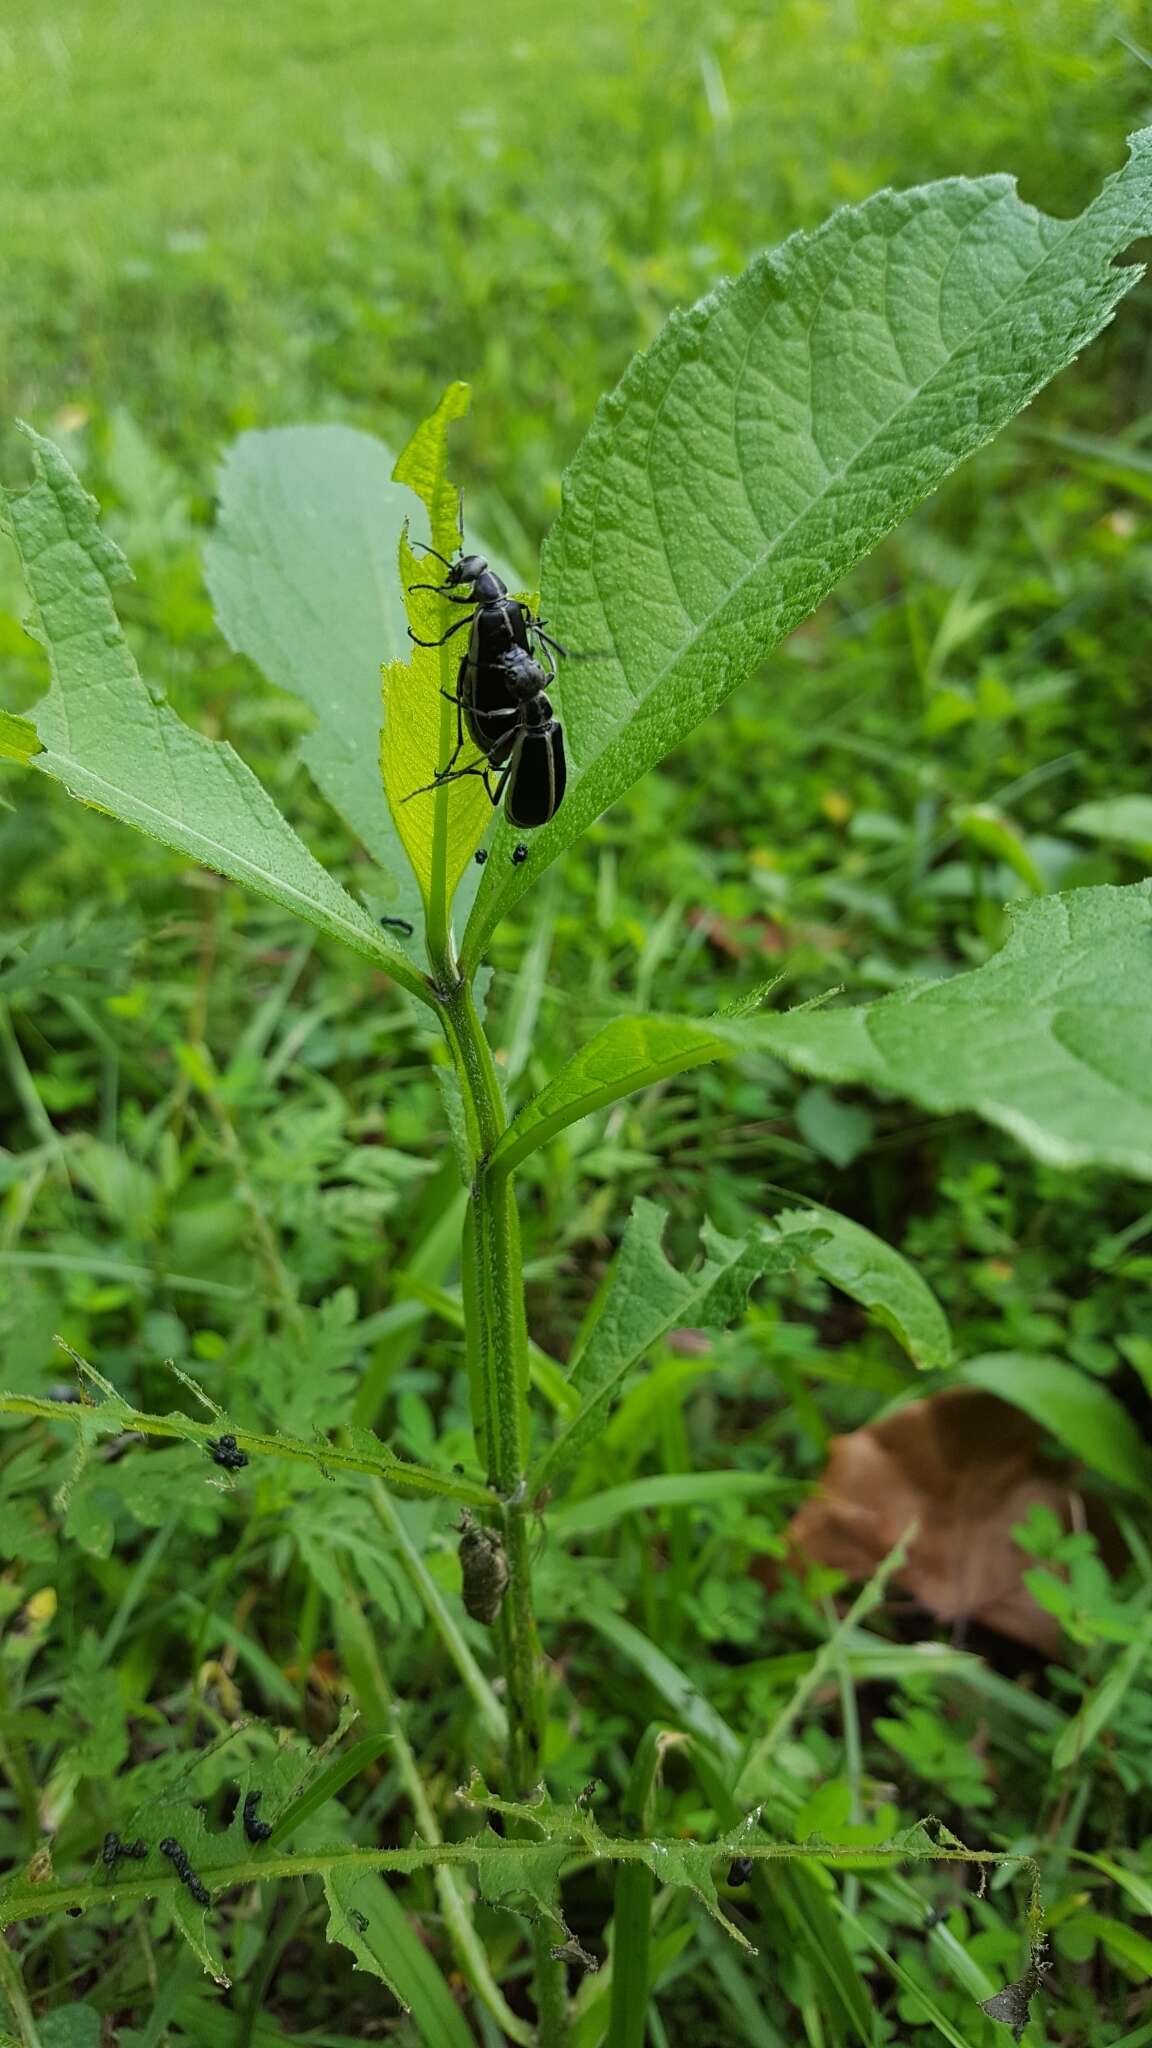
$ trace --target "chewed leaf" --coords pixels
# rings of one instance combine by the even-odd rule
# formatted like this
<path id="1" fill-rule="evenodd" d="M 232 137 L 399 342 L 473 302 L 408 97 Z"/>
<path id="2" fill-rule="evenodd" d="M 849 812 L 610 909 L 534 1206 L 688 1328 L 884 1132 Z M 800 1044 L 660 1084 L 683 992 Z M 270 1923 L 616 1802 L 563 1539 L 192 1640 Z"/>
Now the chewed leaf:
<path id="1" fill-rule="evenodd" d="M 608 1862 L 621 1847 L 579 1803 L 557 1804 L 541 1788 L 531 1802 L 508 1802 L 490 1793 L 479 1774 L 474 1772 L 466 1790 L 459 1795 L 469 1805 L 480 1806 L 537 1831 L 537 1841 L 501 1842 L 502 1856 L 478 1863 L 482 1893 L 493 1902 L 511 1904 L 520 1893 L 522 1909 L 564 1925 L 559 1900 L 559 1876 L 566 1859 L 576 1853 L 598 1860 Z M 649 1868 L 660 1883 L 689 1887 L 716 1920 L 745 1947 L 748 1943 L 721 1911 L 712 1869 L 719 1859 L 728 1865 L 732 1850 L 725 1844 L 639 1839 L 631 1852 Z"/>
<path id="2" fill-rule="evenodd" d="M 653 1841 L 639 1844 L 642 1858 L 659 1882 L 669 1886 L 682 1886 L 692 1891 L 727 1934 L 752 1953 L 756 1952 L 742 1931 L 722 1912 L 713 1874 L 717 1851 L 713 1844 L 675 1843 Z"/>
<path id="3" fill-rule="evenodd" d="M 417 557 L 403 533 L 399 545 L 399 578 L 413 636 L 409 659 L 389 662 L 382 669 L 384 708 L 381 761 L 384 786 L 394 825 L 406 852 L 430 918 L 434 901 L 442 915 L 489 823 L 492 809 L 481 778 L 469 775 L 438 789 L 429 786 L 452 756 L 461 733 L 459 707 L 448 699 L 457 692 L 459 668 L 468 639 L 467 610 L 415 585 L 440 582 L 444 572 L 434 557 Z M 427 506 L 434 548 L 449 559 L 457 547 L 457 493 L 445 475 L 447 426 L 467 409 L 467 385 L 450 385 L 435 413 L 421 425 L 395 466 L 395 479 L 409 484 Z M 463 730 L 464 743 L 455 765 L 460 768 L 477 761 L 477 750 Z M 444 646 L 422 646 L 421 641 L 436 641 L 452 626 L 463 626 Z"/>
<path id="4" fill-rule="evenodd" d="M 394 481 L 411 489 L 421 500 L 427 510 L 434 546 L 450 558 L 458 537 L 459 496 L 447 477 L 447 429 L 451 423 L 466 416 L 470 394 L 468 384 L 458 381 L 448 386 L 435 410 L 417 429 L 396 462 L 393 472 Z"/>
<path id="5" fill-rule="evenodd" d="M 440 2048 L 473 2048 L 474 2037 L 438 1964 L 423 1943 L 400 1898 L 383 1879 L 372 1872 L 328 1870 L 323 1877 L 329 1912 L 327 1939 L 351 1950 L 357 1965 L 385 1983 L 400 2005 L 414 2016 L 422 2038 Z"/>
<path id="6" fill-rule="evenodd" d="M 480 1893 L 487 1902 L 525 1913 L 527 1917 L 552 1922 L 563 1937 L 569 1934 L 560 1903 L 559 1880 L 564 1864 L 573 1854 L 572 1844 L 544 1842 L 533 1843 L 503 1842 L 501 1856 L 478 1864 Z"/>
<path id="7" fill-rule="evenodd" d="M 757 1231 L 747 1239 L 729 1239 L 706 1224 L 702 1232 L 704 1257 L 694 1271 L 683 1275 L 667 1260 L 661 1244 L 668 1213 L 642 1196 L 636 1200 L 616 1258 L 578 1337 L 569 1380 L 582 1399 L 580 1409 L 541 1459 L 532 1476 L 535 1487 L 546 1484 L 601 1431 L 631 1371 L 673 1327 L 722 1329 L 742 1314 L 751 1285 L 769 1267 L 786 1271 L 805 1251 L 806 1240 L 783 1243 Z"/>
<path id="8" fill-rule="evenodd" d="M 543 554 L 542 605 L 562 643 L 605 658 L 564 673 L 560 702 L 569 752 L 568 794 L 552 822 L 534 835 L 528 862 L 513 870 L 496 843 L 465 939 L 466 964 L 478 959 L 495 924 L 547 863 L 709 714 L 877 543 L 971 453 L 987 442 L 1102 329 L 1141 273 L 1114 260 L 1152 225 L 1152 129 L 1132 137 L 1130 160 L 1076 220 L 1053 220 L 1021 201 L 1010 177 L 956 178 L 900 193 L 883 192 L 755 259 L 746 271 L 670 321 L 602 405 L 564 481 L 563 511 Z"/>
<path id="9" fill-rule="evenodd" d="M 1011 2029 L 1015 2042 L 1020 2041 L 1028 2024 L 1030 2002 L 1043 1980 L 1036 1964 L 1032 1963 L 1024 1977 L 1007 1985 L 992 1997 L 980 2002 L 980 2010 L 991 2019 Z"/>

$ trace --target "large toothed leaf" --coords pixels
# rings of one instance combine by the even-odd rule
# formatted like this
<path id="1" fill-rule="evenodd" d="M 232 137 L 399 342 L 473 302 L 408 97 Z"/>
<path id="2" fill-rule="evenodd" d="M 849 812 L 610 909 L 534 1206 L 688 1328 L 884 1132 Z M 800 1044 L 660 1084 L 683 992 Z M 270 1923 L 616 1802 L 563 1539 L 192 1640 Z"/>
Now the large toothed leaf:
<path id="1" fill-rule="evenodd" d="M 1104 325 L 1140 273 L 1114 259 L 1152 227 L 1152 129 L 1133 137 L 1130 160 L 1077 220 L 1055 221 L 1021 202 L 1011 178 L 956 179 L 898 194 L 883 193 L 766 254 L 667 326 L 603 404 L 566 478 L 562 513 L 544 554 L 542 607 L 563 643 L 607 658 L 563 670 L 556 703 L 565 723 L 570 767 L 567 799 L 551 824 L 532 836 L 529 861 L 511 870 L 506 830 L 497 841 L 470 923 L 465 956 L 475 961 L 499 917 L 551 859 L 654 763 L 676 746 L 818 603 L 837 581 L 970 453 L 992 438 Z"/>
<path id="2" fill-rule="evenodd" d="M 1012 909 L 1010 937 L 1000 953 L 980 968 L 937 983 L 899 991 L 870 1005 L 812 1010 L 755 1019 L 756 1042 L 797 1069 L 823 1079 L 867 1084 L 913 1100 L 938 1113 L 968 1110 L 1005 1129 L 1040 1157 L 1062 1168 L 1098 1165 L 1152 1179 L 1152 881 L 1126 888 L 1098 887 L 1055 896 Z"/>
<path id="3" fill-rule="evenodd" d="M 0 512 L 17 548 L 34 606 L 32 629 L 47 649 L 53 686 L 34 713 L 41 749 L 31 761 L 84 802 L 140 829 L 175 850 L 251 888 L 389 969 L 416 993 L 423 993 L 422 981 L 396 950 L 386 944 L 369 916 L 313 858 L 251 771 L 230 747 L 191 730 L 142 680 L 117 619 L 111 591 L 130 574 L 121 553 L 99 527 L 96 506 L 52 443 L 26 429 L 34 451 L 34 479 L 27 491 L 0 495 Z"/>
<path id="4" fill-rule="evenodd" d="M 453 755 L 458 732 L 458 709 L 444 693 L 456 693 L 459 666 L 470 632 L 466 623 L 443 647 L 423 646 L 405 639 L 405 658 L 383 665 L 384 721 L 381 752 L 383 782 L 394 825 L 420 889 L 432 931 L 437 909 L 441 917 L 491 819 L 491 805 L 482 781 L 471 775 L 434 790 L 426 787 Z M 450 559 L 458 541 L 458 494 L 447 480 L 447 427 L 467 410 L 468 386 L 451 384 L 433 415 L 421 425 L 396 464 L 395 476 L 424 503 L 435 549 Z M 418 558 L 402 535 L 393 580 L 404 595 L 409 623 L 420 641 L 433 641 L 468 618 L 468 611 L 431 592 L 411 586 L 442 580 L 443 571 L 434 559 Z M 466 735 L 457 768 L 476 761 L 478 751 Z"/>

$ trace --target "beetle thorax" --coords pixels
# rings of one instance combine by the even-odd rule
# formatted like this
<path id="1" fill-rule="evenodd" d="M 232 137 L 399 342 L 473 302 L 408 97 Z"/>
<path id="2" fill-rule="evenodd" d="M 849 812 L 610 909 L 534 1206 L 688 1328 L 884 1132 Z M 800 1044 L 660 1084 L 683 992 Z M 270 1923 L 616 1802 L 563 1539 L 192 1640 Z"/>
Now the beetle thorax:
<path id="1" fill-rule="evenodd" d="M 518 704 L 528 705 L 541 698 L 546 705 L 545 687 L 550 679 L 543 667 L 522 648 L 514 646 L 502 657 L 501 669 Z"/>

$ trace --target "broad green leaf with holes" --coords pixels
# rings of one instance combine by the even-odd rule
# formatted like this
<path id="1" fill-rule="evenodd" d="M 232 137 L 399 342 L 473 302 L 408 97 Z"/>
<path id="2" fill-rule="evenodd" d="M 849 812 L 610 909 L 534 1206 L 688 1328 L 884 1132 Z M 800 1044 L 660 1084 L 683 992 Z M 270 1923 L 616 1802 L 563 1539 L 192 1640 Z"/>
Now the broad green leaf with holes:
<path id="1" fill-rule="evenodd" d="M 370 916 L 314 859 L 249 768 L 227 743 L 214 741 L 188 727 L 142 680 L 117 619 L 111 592 L 130 573 L 121 553 L 99 527 L 96 507 L 55 445 L 25 428 L 34 452 L 34 481 L 24 492 L 0 493 L 0 514 L 15 543 L 34 606 L 32 630 L 48 652 L 53 686 L 36 709 L 35 722 L 42 748 L 32 762 L 86 804 L 134 826 L 178 852 L 234 879 L 387 968 L 414 993 L 425 996 L 424 980 L 382 937 Z"/>
<path id="2" fill-rule="evenodd" d="M 417 585 L 442 581 L 444 572 L 434 558 L 417 558 L 403 532 L 399 544 L 398 578 L 415 641 L 406 641 L 407 658 L 383 665 L 384 722 L 380 757 L 385 791 L 395 828 L 417 881 L 431 928 L 446 916 L 446 908 L 491 820 L 491 804 L 481 779 L 471 775 L 437 789 L 426 786 L 454 754 L 459 733 L 458 706 L 448 700 L 458 689 L 458 673 L 469 635 L 467 610 Z M 467 410 L 468 386 L 452 384 L 433 415 L 420 426 L 395 466 L 395 478 L 416 493 L 427 511 L 434 548 L 449 560 L 458 548 L 458 494 L 446 479 L 447 427 Z M 465 731 L 457 768 L 476 762 L 478 752 Z M 417 644 L 438 639 L 452 627 L 460 629 L 441 647 Z"/>
<path id="3" fill-rule="evenodd" d="M 813 1204 L 782 1212 L 773 1218 L 773 1228 L 787 1240 L 799 1232 L 805 1240 L 801 1253 L 827 1281 L 863 1306 L 894 1336 L 917 1366 L 926 1369 L 948 1366 L 953 1352 L 948 1323 L 940 1303 L 916 1269 L 896 1250 L 855 1221 L 821 1205 Z"/>
<path id="4" fill-rule="evenodd" d="M 1099 332 L 1141 273 L 1114 260 L 1152 227 L 1152 129 L 1133 137 L 1129 161 L 1076 220 L 1055 221 L 1022 202 L 1010 177 L 956 178 L 901 193 L 883 192 L 757 258 L 737 280 L 723 283 L 686 314 L 676 314 L 603 403 L 565 479 L 563 508 L 542 560 L 542 606 L 561 642 L 596 658 L 585 665 L 562 664 L 556 706 L 565 724 L 569 763 L 568 796 L 553 821 L 532 836 L 528 862 L 509 868 L 507 828 L 498 836 L 465 938 L 466 964 L 475 964 L 498 920 L 553 858 L 715 708 L 879 540 L 1006 423 Z"/>
<path id="5" fill-rule="evenodd" d="M 1152 881 L 1125 888 L 1102 887 L 1053 896 L 1009 910 L 1009 937 L 1001 952 L 980 968 L 946 980 L 901 990 L 872 1004 L 759 1016 L 753 1025 L 757 1044 L 800 1071 L 824 1080 L 861 1083 L 910 1099 L 939 1114 L 968 1110 L 1005 1129 L 1040 1158 L 1062 1168 L 1098 1165 L 1152 1179 Z"/>

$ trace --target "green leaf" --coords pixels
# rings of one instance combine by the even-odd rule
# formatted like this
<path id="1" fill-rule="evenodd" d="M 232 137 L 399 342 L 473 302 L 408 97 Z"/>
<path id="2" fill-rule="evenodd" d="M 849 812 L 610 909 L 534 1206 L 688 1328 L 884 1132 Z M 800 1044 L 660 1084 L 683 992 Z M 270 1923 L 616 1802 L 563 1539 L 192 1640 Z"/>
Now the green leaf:
<path id="1" fill-rule="evenodd" d="M 1102 1734 L 1114 1717 L 1133 1681 L 1145 1671 L 1152 1644 L 1152 1616 L 1148 1616 L 1137 1636 L 1113 1662 L 1101 1683 L 1088 1694 L 1077 1713 L 1062 1734 L 1053 1752 L 1052 1760 L 1054 1769 L 1063 1770 L 1077 1765 L 1088 1747 Z M 1146 1896 L 1140 1904 L 1142 1912 L 1150 1909 Z M 1129 1874 L 1125 1873 L 1116 1880 L 1123 1885 Z"/>
<path id="2" fill-rule="evenodd" d="M 986 1354 L 965 1363 L 958 1372 L 959 1381 L 983 1388 L 1028 1413 L 1077 1457 L 1114 1482 L 1152 1499 L 1152 1455 L 1135 1425 L 1115 1396 L 1101 1383 L 1074 1367 L 1051 1357 L 1007 1351 Z"/>
<path id="3" fill-rule="evenodd" d="M 796 1104 L 796 1124 L 802 1138 L 818 1153 L 840 1169 L 846 1168 L 867 1148 L 875 1132 L 875 1117 L 859 1104 L 845 1102 L 821 1086 L 815 1085 L 803 1091 Z"/>
<path id="4" fill-rule="evenodd" d="M 246 433 L 230 448 L 219 477 L 219 523 L 204 552 L 206 577 L 221 630 L 234 649 L 250 658 L 273 684 L 301 698 L 316 714 L 316 725 L 301 745 L 301 756 L 323 794 L 377 861 L 399 881 L 406 869 L 380 783 L 380 664 L 408 650 L 403 594 L 395 575 L 396 549 L 412 501 L 393 477 L 393 453 L 368 434 L 335 425 L 285 428 Z"/>
<path id="5" fill-rule="evenodd" d="M 1152 1882 L 1146 1877 L 1113 1859 L 1090 1852 L 1078 1850 L 1072 1852 L 1075 1861 L 1089 1865 L 1106 1875 L 1128 1895 L 1140 1916 L 1152 1917 Z"/>
<path id="6" fill-rule="evenodd" d="M 1113 260 L 1152 225 L 1152 130 L 1133 137 L 1129 162 L 1076 221 L 1054 221 L 1021 202 L 1011 178 L 953 179 L 901 193 L 883 192 L 756 259 L 744 273 L 672 319 L 604 402 L 565 480 L 562 514 L 543 556 L 543 606 L 563 643 L 605 658 L 564 674 L 557 694 L 571 761 L 567 796 L 553 823 L 533 835 L 529 861 L 510 869 L 504 828 L 482 882 L 464 951 L 473 966 L 497 921 L 550 860 L 713 710 L 874 545 L 966 457 L 990 439 L 1099 332 L 1140 273 Z"/>
<path id="7" fill-rule="evenodd" d="M 608 1610 L 588 1604 L 578 1618 L 605 1638 L 630 1665 L 640 1672 L 664 1702 L 676 1725 L 688 1731 L 709 1747 L 733 1774 L 738 1765 L 743 1747 L 737 1735 L 682 1668 L 633 1624 Z"/>
<path id="8" fill-rule="evenodd" d="M 415 641 L 404 641 L 408 658 L 383 665 L 384 722 L 380 756 L 384 786 L 395 827 L 417 881 L 431 925 L 446 916 L 447 905 L 491 821 L 492 807 L 481 779 L 469 777 L 436 790 L 428 788 L 437 770 L 450 760 L 456 746 L 459 710 L 443 693 L 454 693 L 468 632 L 459 632 L 443 647 L 419 645 L 419 641 L 434 641 L 468 615 L 432 591 L 413 587 L 434 581 L 444 573 L 433 559 L 417 559 L 403 532 L 399 542 L 397 578 Z M 448 425 L 467 411 L 468 386 L 458 383 L 449 386 L 434 414 L 420 426 L 395 466 L 395 479 L 410 486 L 427 509 L 434 548 L 450 559 L 457 544 L 458 495 L 446 478 Z M 476 749 L 466 734 L 458 767 L 476 760 Z"/>
<path id="9" fill-rule="evenodd" d="M 716 1502 L 739 1501 L 770 1493 L 794 1492 L 800 1483 L 783 1479 L 777 1474 L 727 1470 L 696 1473 L 668 1473 L 656 1474 L 592 1494 L 576 1502 L 548 1512 L 549 1535 L 564 1540 L 596 1534 L 610 1527 L 625 1514 L 685 1506 L 707 1506 Z"/>
<path id="10" fill-rule="evenodd" d="M 740 1048 L 745 1026 L 725 1020 L 698 1020 L 652 1015 L 631 1015 L 613 1019 L 562 1067 L 540 1093 L 523 1106 L 493 1150 L 490 1166 L 505 1173 L 565 1127 L 627 1095 Z"/>
<path id="11" fill-rule="evenodd" d="M 757 1018 L 752 1026 L 758 1045 L 803 1072 L 839 1082 L 859 1082 L 909 1098 L 936 1112 L 970 1111 L 1005 1129 L 1041 1158 L 1064 1169 L 1095 1164 L 1152 1178 L 1152 882 L 1124 888 L 1099 887 L 1048 897 L 1009 911 L 1009 938 L 1000 953 L 982 967 L 941 982 L 906 988 L 867 1006 L 806 1010 Z"/>
<path id="12" fill-rule="evenodd" d="M 806 1957 L 832 2013 L 839 2009 L 862 2048 L 874 2048 L 876 2037 L 875 2015 L 866 1977 L 838 1927 L 829 1893 L 815 1872 L 794 1865 L 756 1870 L 751 1887 L 758 1906 L 766 1900 L 785 1918 L 792 1944 Z"/>
<path id="13" fill-rule="evenodd" d="M 0 709 L 0 759 L 25 764 L 39 751 L 41 744 L 34 725 L 30 721 Z"/>
<path id="14" fill-rule="evenodd" d="M 85 2003 L 76 2002 L 44 2014 L 36 2023 L 40 2048 L 100 2048 L 103 2029 L 102 2017 L 98 2009 Z"/>
<path id="15" fill-rule="evenodd" d="M 1047 885 L 1014 821 L 990 804 L 959 805 L 952 811 L 952 823 L 956 831 L 974 847 L 1009 866 L 1030 891 L 1038 895 L 1045 894 Z"/>
<path id="16" fill-rule="evenodd" d="M 1085 836 L 1128 847 L 1141 854 L 1152 854 L 1152 797 L 1134 794 L 1086 803 L 1077 807 L 1062 820 L 1064 828 Z"/>
<path id="17" fill-rule="evenodd" d="M 1138 1973 L 1138 1980 L 1143 1988 L 1152 1978 L 1152 1940 L 1126 1924 L 1110 1916 L 1094 1913 L 1080 1915 L 1063 1924 L 1094 1936 L 1113 1955 L 1132 1971 Z"/>
<path id="18" fill-rule="evenodd" d="M 540 1840 L 502 1841 L 503 1856 L 491 1856 L 478 1864 L 484 1897 L 506 1903 L 517 1889 L 528 1895 L 533 1916 L 556 1921 L 567 1934 L 556 1887 L 560 1868 L 576 1849 L 599 1859 L 620 1853 L 621 1841 L 604 1833 L 590 1813 L 578 1806 L 556 1804 L 542 1789 L 530 1802 L 505 1800 L 491 1794 L 475 1771 L 463 1799 L 515 1821 L 519 1831 L 536 1830 Z M 640 1829 L 639 1838 L 629 1844 L 635 1859 L 648 1868 L 661 1884 L 688 1887 L 735 1940 L 748 1947 L 745 1936 L 722 1914 L 712 1870 L 724 1851 L 719 1844 L 650 1838 L 647 1829 Z M 666 1730 L 660 1738 L 665 1747 L 678 1739 Z M 554 1845 L 551 1855 L 541 1852 L 541 1843 Z"/>
<path id="19" fill-rule="evenodd" d="M 931 1370 L 950 1364 L 952 1353 L 951 1333 L 942 1307 L 916 1269 L 897 1251 L 857 1222 L 819 1204 L 784 1212 L 772 1219 L 775 1229 L 786 1237 L 799 1231 L 805 1238 L 803 1255 L 826 1280 L 866 1308 L 895 1337 L 918 1367 Z"/>
<path id="20" fill-rule="evenodd" d="M 333 1759 L 278 1816 L 267 1839 L 271 1850 L 287 1839 L 302 1822 L 322 1807 L 374 1761 L 390 1743 L 390 1733 L 384 1729 L 364 1737 Z"/>
<path id="21" fill-rule="evenodd" d="M 614 1889 L 611 1947 L 610 2015 L 606 2048 L 645 2048 L 650 1984 L 650 1938 L 654 1881 L 652 1871 L 645 1863 L 622 1863 L 617 1870 Z M 683 1740 L 675 1735 L 669 1738 L 657 1722 L 647 1725 L 633 1758 L 622 1807 L 626 1825 L 636 1833 L 653 1831 L 663 1752 L 669 1740 Z"/>
<path id="22" fill-rule="evenodd" d="M 682 1275 L 665 1258 L 661 1243 L 667 1212 L 643 1198 L 637 1198 L 607 1282 L 598 1295 L 593 1320 L 583 1329 L 569 1381 L 582 1400 L 578 1413 L 542 1456 L 533 1476 L 533 1491 L 546 1484 L 599 1433 L 627 1376 L 652 1347 L 675 1326 L 721 1329 L 742 1312 L 751 1283 L 770 1265 L 785 1269 L 800 1255 L 800 1245 L 781 1247 L 759 1232 L 746 1240 L 726 1238 L 706 1223 L 701 1234 L 705 1257 L 696 1272 Z"/>
<path id="23" fill-rule="evenodd" d="M 739 2031 L 731 2037 L 741 2042 L 741 2048 L 786 2048 L 785 2038 L 769 2020 L 764 2011 L 764 1988 L 762 1982 L 745 1974 L 741 1961 L 704 1916 L 697 1915 L 696 1935 L 708 1967 Z"/>
<path id="24" fill-rule="evenodd" d="M 117 620 L 111 589 L 130 574 L 121 553 L 99 527 L 96 506 L 53 444 L 26 428 L 34 453 L 34 483 L 20 494 L 0 493 L 0 512 L 15 543 L 34 604 L 35 633 L 49 653 L 52 687 L 35 712 L 42 749 L 34 763 L 82 800 L 259 893 L 389 969 L 411 992 L 428 1000 L 422 977 L 383 939 L 370 917 L 312 857 L 251 771 L 229 746 L 191 730 L 143 682 Z"/>
<path id="25" fill-rule="evenodd" d="M 385 1983 L 402 2006 L 411 2011 L 427 2048 L 474 2048 L 474 2037 L 438 1965 L 424 1945 L 400 1898 L 382 1878 L 370 1872 L 329 1869 L 323 1877 L 329 1911 L 327 1939 L 351 1949 L 357 1964 Z"/>

